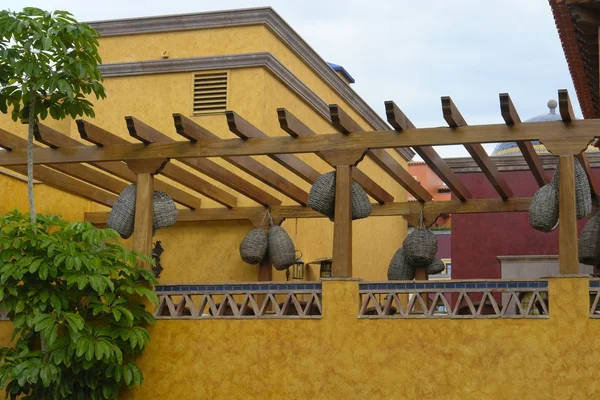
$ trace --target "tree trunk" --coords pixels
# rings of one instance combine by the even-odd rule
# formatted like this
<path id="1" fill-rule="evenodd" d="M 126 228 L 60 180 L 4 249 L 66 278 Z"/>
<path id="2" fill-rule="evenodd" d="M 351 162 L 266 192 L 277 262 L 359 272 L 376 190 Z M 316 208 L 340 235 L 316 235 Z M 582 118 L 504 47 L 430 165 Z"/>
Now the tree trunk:
<path id="1" fill-rule="evenodd" d="M 35 115 L 36 93 L 32 89 L 29 104 L 28 127 L 28 134 L 27 157 L 27 182 L 30 217 L 32 223 L 36 222 L 36 216 L 34 195 L 33 186 L 33 141 L 34 133 Z"/>

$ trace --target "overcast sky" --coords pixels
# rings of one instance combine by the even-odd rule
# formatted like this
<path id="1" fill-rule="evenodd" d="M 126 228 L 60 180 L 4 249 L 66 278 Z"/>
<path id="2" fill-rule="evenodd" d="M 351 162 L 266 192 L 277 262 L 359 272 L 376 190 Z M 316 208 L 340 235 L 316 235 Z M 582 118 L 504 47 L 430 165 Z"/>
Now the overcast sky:
<path id="1" fill-rule="evenodd" d="M 104 0 L 93 2 L 78 0 L 1 0 L 0 7 L 19 10 L 25 6 L 36 6 L 47 10 L 62 9 L 70 11 L 80 20 L 85 21 L 265 6 L 272 6 L 325 60 L 343 65 L 356 80 L 353 87 L 382 117 L 384 100 L 394 100 L 417 127 L 445 126 L 441 113 L 440 96 L 451 96 L 469 124 L 501 123 L 498 96 L 499 92 L 509 92 L 522 120 L 547 112 L 546 101 L 557 97 L 557 89 L 568 89 L 577 114 L 581 115 L 548 0 L 431 0 L 427 1 L 399 0 L 376 1 L 338 0 L 267 1 L 263 0 L 143 0 Z M 443 157 L 468 155 L 463 148 L 439 148 Z M 494 145 L 486 145 L 489 152 Z"/>

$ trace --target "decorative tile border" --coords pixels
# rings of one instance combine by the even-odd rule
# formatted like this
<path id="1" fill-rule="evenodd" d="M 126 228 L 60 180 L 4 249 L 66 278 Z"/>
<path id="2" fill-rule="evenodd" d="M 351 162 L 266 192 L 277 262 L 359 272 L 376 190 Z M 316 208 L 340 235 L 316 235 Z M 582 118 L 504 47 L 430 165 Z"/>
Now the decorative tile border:
<path id="1" fill-rule="evenodd" d="M 436 290 L 449 289 L 511 289 L 534 288 L 547 289 L 548 285 L 547 281 L 491 281 L 469 282 L 439 282 L 421 283 L 412 281 L 404 283 L 362 283 L 358 286 L 360 290 L 405 290 L 428 289 Z"/>

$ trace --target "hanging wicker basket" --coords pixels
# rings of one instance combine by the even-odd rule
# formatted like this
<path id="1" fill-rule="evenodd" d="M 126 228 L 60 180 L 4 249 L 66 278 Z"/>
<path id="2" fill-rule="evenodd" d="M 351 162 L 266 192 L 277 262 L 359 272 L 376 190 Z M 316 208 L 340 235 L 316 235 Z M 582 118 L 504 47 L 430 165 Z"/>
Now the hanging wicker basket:
<path id="1" fill-rule="evenodd" d="M 403 253 L 406 260 L 411 267 L 425 267 L 431 264 L 434 260 L 438 247 L 437 239 L 431 230 L 420 228 L 422 229 L 415 229 L 405 238 L 403 245 L 404 252 Z"/>
<path id="2" fill-rule="evenodd" d="M 136 184 L 132 184 L 124 189 L 119 195 L 112 208 L 109 214 L 107 222 L 108 227 L 117 231 L 121 237 L 125 239 L 130 237 L 134 231 L 136 200 Z"/>
<path id="3" fill-rule="evenodd" d="M 331 220 L 333 220 L 335 207 L 335 172 L 328 172 L 318 177 L 313 184 L 309 193 L 308 206 L 314 210 L 326 216 Z"/>
<path id="4" fill-rule="evenodd" d="M 291 239 L 287 233 L 282 227 L 276 225 L 270 227 L 268 234 L 268 252 L 274 267 L 278 270 L 284 270 L 290 267 L 296 260 L 296 253 L 294 245 Z"/>
<path id="5" fill-rule="evenodd" d="M 267 235 L 262 228 L 258 228 L 251 231 L 245 236 L 240 245 L 239 249 L 242 260 L 247 263 L 252 265 L 259 264 L 265 257 L 267 252 L 268 242 Z"/>
<path id="6" fill-rule="evenodd" d="M 395 253 L 389 265 L 387 273 L 388 280 L 413 280 L 415 275 L 415 269 L 409 265 L 405 259 L 403 253 L 403 248 L 399 248 Z"/>
<path id="7" fill-rule="evenodd" d="M 575 183 L 576 209 L 577 219 L 582 219 L 590 215 L 592 211 L 592 202 L 591 191 L 588 178 L 584 168 L 579 159 L 575 158 L 574 162 L 575 172 Z M 559 168 L 557 167 L 553 176 L 552 183 L 558 191 L 559 185 Z"/>
<path id="8" fill-rule="evenodd" d="M 579 262 L 583 264 L 596 266 L 600 264 L 600 215 L 597 214 L 589 219 L 582 231 L 578 241 Z"/>
<path id="9" fill-rule="evenodd" d="M 537 190 L 530 204 L 529 211 L 529 224 L 535 229 L 542 232 L 550 232 L 557 226 L 559 214 L 558 197 L 558 191 L 554 184 L 551 183 L 544 186 Z"/>
<path id="10" fill-rule="evenodd" d="M 352 184 L 352 220 L 355 220 L 367 218 L 371 213 L 371 204 L 367 194 L 361 186 L 358 183 L 354 182 Z"/>
<path id="11" fill-rule="evenodd" d="M 316 179 L 311 188 L 309 195 L 308 206 L 318 212 L 326 216 L 332 221 L 334 220 L 335 210 L 336 180 L 335 170 L 324 174 Z M 371 204 L 367 194 L 361 186 L 357 182 L 352 182 L 351 190 L 352 202 L 352 220 L 355 220 L 367 218 L 371 212 Z"/>
<path id="12" fill-rule="evenodd" d="M 171 197 L 163 191 L 155 190 L 153 194 L 153 231 L 171 226 L 176 223 L 178 211 L 176 207 L 175 203 Z"/>
<path id="13" fill-rule="evenodd" d="M 427 267 L 427 272 L 429 275 L 438 274 L 444 271 L 445 267 L 444 263 L 439 259 L 435 258 L 433 262 Z"/>

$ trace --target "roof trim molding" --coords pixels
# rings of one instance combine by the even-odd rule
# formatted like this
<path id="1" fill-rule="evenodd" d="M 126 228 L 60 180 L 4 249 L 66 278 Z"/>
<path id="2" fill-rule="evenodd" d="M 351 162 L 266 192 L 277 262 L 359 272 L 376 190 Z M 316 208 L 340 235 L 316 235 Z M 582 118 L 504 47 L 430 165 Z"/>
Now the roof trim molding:
<path id="1" fill-rule="evenodd" d="M 529 170 L 529 166 L 521 155 L 513 156 L 491 156 L 490 158 L 499 171 L 518 171 Z M 463 157 L 461 158 L 448 158 L 445 160 L 454 173 L 478 173 L 483 172 L 471 157 Z M 544 169 L 551 170 L 557 168 L 558 162 L 558 158 L 551 154 L 539 154 L 540 159 Z M 588 159 L 592 168 L 600 168 L 600 152 L 587 152 Z"/>
<path id="2" fill-rule="evenodd" d="M 159 32 L 178 31 L 237 26 L 260 25 L 265 25 L 293 51 L 316 73 L 330 86 L 353 108 L 360 114 L 377 130 L 390 130 L 389 126 L 317 53 L 272 8 L 266 7 L 212 12 L 114 20 L 88 22 L 89 24 L 103 36 L 113 36 L 142 34 Z M 402 149 L 402 154 L 409 162 L 413 157 L 415 153 L 410 148 Z"/>

